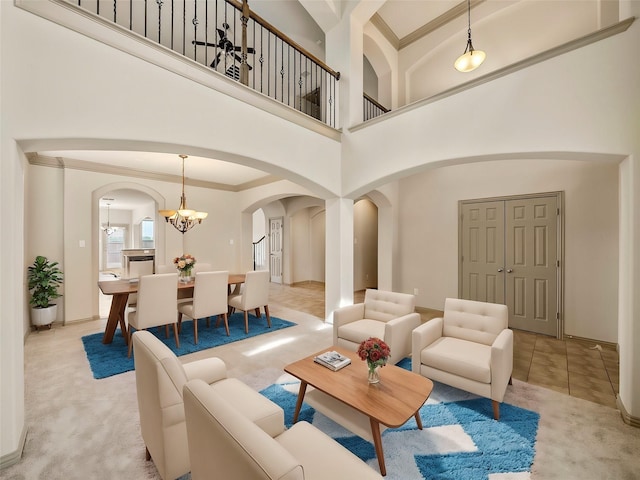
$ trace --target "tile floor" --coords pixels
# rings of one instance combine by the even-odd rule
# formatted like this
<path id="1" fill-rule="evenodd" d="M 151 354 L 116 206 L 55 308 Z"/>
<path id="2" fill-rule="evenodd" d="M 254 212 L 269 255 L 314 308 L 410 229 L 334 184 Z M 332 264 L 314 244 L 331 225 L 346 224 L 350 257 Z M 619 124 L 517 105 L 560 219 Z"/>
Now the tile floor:
<path id="1" fill-rule="evenodd" d="M 546 336 L 515 330 L 514 335 L 514 363 L 513 378 L 616 409 L 616 398 L 618 391 L 619 366 L 618 355 L 614 347 L 593 342 L 568 338 L 561 340 Z M 272 284 L 270 288 L 270 303 L 277 304 L 325 319 L 324 284 L 316 282 L 304 282 L 289 286 Z M 103 317 L 108 316 L 109 299 L 101 296 L 100 312 Z M 354 302 L 362 302 L 364 295 L 364 291 L 354 293 Z M 420 313 L 424 322 L 433 317 L 434 313 Z"/>

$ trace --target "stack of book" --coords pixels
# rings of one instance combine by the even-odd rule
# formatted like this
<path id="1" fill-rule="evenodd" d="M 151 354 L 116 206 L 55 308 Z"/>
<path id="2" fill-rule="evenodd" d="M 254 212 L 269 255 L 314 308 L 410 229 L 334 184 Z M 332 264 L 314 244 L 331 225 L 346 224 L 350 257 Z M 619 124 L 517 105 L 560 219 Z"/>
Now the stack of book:
<path id="1" fill-rule="evenodd" d="M 337 371 L 351 363 L 351 359 L 335 351 L 328 351 L 314 357 L 314 361 L 319 364 L 324 366 L 334 371 Z"/>

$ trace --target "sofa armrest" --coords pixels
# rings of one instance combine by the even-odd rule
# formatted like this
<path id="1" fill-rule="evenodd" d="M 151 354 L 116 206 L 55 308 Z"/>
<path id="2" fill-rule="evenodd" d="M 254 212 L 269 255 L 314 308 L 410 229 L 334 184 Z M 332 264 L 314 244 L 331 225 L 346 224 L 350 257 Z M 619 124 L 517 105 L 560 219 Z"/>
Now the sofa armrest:
<path id="1" fill-rule="evenodd" d="M 414 312 L 409 314 L 396 318 L 386 322 L 384 335 L 385 341 L 389 346 L 391 351 L 391 355 L 394 364 L 411 354 L 412 338 L 412 331 L 421 324 L 420 313 Z"/>
<path id="2" fill-rule="evenodd" d="M 420 373 L 420 358 L 422 350 L 437 340 L 442 337 L 443 327 L 443 320 L 442 316 L 437 318 L 434 318 L 415 328 L 412 333 L 412 371 L 415 373 Z"/>
<path id="3" fill-rule="evenodd" d="M 211 357 L 187 363 L 183 365 L 187 379 L 187 380 L 200 379 L 204 381 L 209 385 L 224 379 L 227 377 L 226 365 L 222 359 L 215 357 Z"/>
<path id="4" fill-rule="evenodd" d="M 492 399 L 497 401 L 502 402 L 507 385 L 512 374 L 513 366 L 513 331 L 509 329 L 505 329 L 497 336 L 491 347 L 491 371 Z"/>
<path id="5" fill-rule="evenodd" d="M 338 328 L 344 325 L 364 318 L 364 303 L 360 303 L 337 308 L 333 314 L 333 344 L 338 345 Z"/>

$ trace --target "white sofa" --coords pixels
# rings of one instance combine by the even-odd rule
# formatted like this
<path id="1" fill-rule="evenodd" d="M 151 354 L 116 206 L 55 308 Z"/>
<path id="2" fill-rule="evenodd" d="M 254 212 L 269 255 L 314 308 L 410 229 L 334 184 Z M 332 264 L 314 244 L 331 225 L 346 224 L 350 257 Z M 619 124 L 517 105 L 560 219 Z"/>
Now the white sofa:
<path id="1" fill-rule="evenodd" d="M 189 472 L 190 467 L 183 399 L 183 386 L 188 380 L 199 379 L 211 390 L 231 404 L 267 435 L 276 436 L 284 431 L 284 413 L 282 408 L 237 379 L 227 377 L 226 366 L 220 358 L 209 358 L 182 364 L 172 351 L 150 332 L 137 330 L 133 335 L 133 341 L 136 382 L 141 432 L 146 448 L 147 461 L 152 458 L 161 477 L 165 480 L 173 480 Z"/>
<path id="2" fill-rule="evenodd" d="M 433 380 L 491 399 L 493 404 L 494 419 L 499 420 L 499 405 L 503 400 L 507 386 L 511 381 L 513 365 L 513 333 L 508 327 L 508 310 L 506 305 L 451 298 L 447 298 L 445 302 L 444 317 L 432 319 L 414 330 L 412 334 L 412 371 Z"/>
<path id="3" fill-rule="evenodd" d="M 191 474 L 193 480 L 208 480 L 213 478 L 228 479 L 274 480 L 381 479 L 381 475 L 337 442 L 307 422 L 301 421 L 279 435 L 271 437 L 249 420 L 203 381 L 193 380 L 184 385 L 184 396 L 189 448 L 192 469 Z"/>
<path id="4" fill-rule="evenodd" d="M 397 363 L 411 353 L 411 333 L 421 322 L 419 314 L 415 312 L 415 295 L 386 291 L 366 289 L 364 302 L 339 308 L 334 311 L 333 320 L 333 344 L 351 350 L 356 351 L 361 342 L 371 337 L 379 338 L 389 345 L 392 359 L 390 363 Z"/>

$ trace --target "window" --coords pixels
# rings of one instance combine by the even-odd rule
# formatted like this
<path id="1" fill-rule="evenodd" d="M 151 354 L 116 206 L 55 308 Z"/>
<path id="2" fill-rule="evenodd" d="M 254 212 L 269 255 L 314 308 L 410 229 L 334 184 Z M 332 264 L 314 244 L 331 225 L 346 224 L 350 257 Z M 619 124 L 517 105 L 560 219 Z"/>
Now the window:
<path id="1" fill-rule="evenodd" d="M 154 248 L 154 220 L 150 218 L 146 218 L 141 221 L 141 248 Z"/>

